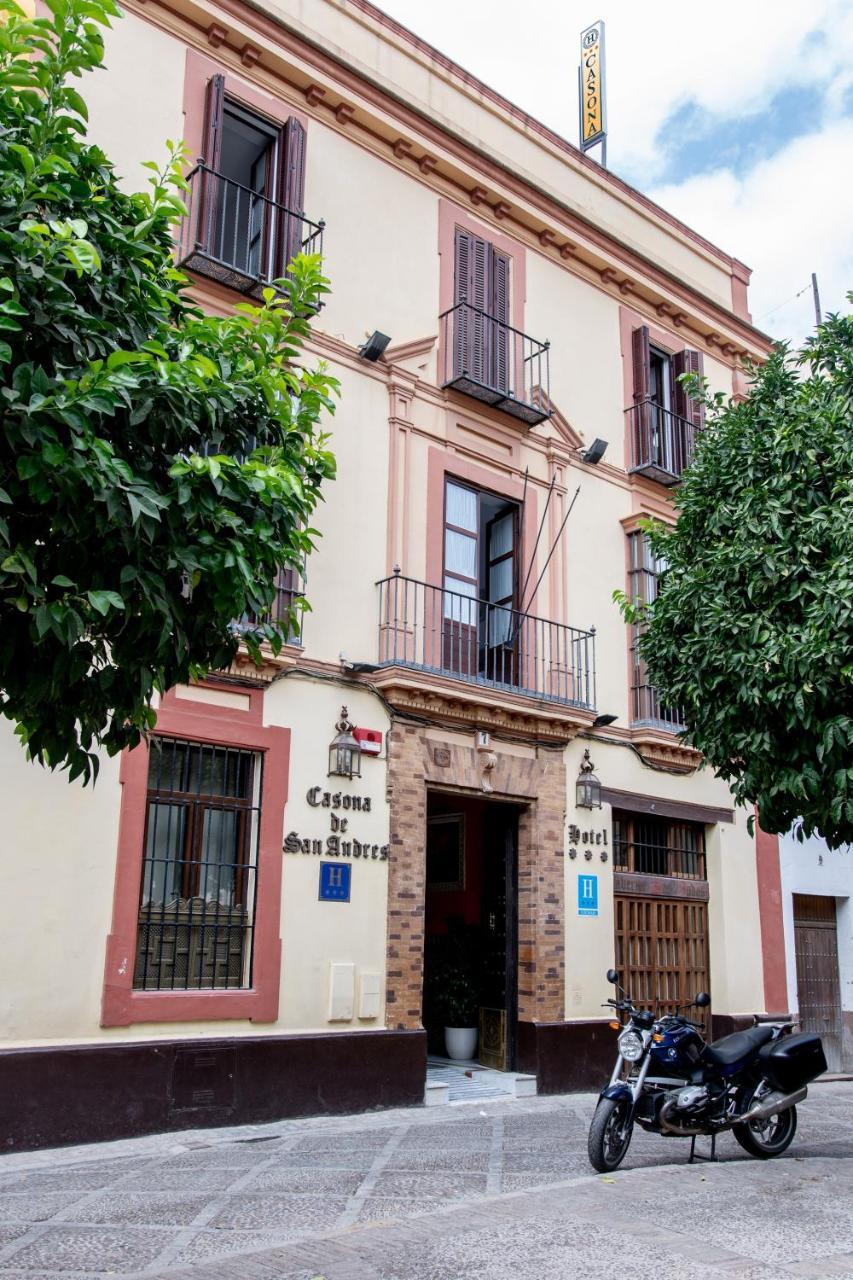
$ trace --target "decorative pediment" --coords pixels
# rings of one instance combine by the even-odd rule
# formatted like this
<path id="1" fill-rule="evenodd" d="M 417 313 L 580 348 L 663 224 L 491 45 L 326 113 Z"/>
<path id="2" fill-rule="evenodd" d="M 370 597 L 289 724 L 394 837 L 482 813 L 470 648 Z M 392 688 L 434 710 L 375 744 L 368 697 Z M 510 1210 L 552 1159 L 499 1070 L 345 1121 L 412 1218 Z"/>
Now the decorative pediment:
<path id="1" fill-rule="evenodd" d="M 548 420 L 560 438 L 572 449 L 581 449 L 585 446 L 581 436 L 569 422 L 541 386 L 536 391 L 537 402 L 549 412 L 550 416 Z"/>
<path id="2" fill-rule="evenodd" d="M 411 372 L 420 373 L 426 368 L 430 356 L 438 341 L 437 335 L 432 335 L 387 347 L 382 359 L 385 364 L 402 366 Z"/>

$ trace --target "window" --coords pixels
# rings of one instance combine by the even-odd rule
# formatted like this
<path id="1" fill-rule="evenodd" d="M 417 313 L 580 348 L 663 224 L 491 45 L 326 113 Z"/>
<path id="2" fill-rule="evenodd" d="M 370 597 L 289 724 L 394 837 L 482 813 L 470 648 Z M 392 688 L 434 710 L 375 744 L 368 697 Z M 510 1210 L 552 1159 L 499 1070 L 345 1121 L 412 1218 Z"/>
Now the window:
<path id="1" fill-rule="evenodd" d="M 252 986 L 252 953 L 262 768 L 258 753 L 175 738 L 155 737 L 150 742 L 144 847 L 134 979 L 134 989 L 145 991 L 245 988 Z"/>
<path id="2" fill-rule="evenodd" d="M 683 718 L 679 708 L 666 706 L 661 703 L 656 691 L 649 682 L 646 668 L 639 651 L 641 627 L 634 625 L 630 628 L 632 723 L 671 729 L 682 728 Z M 644 603 L 652 603 L 657 597 L 659 576 L 667 566 L 654 556 L 648 535 L 641 531 L 634 531 L 628 535 L 629 547 L 629 597 Z"/>
<path id="3" fill-rule="evenodd" d="M 296 569 L 290 566 L 285 566 L 279 569 L 275 585 L 275 596 L 271 610 L 263 615 L 248 611 L 239 620 L 237 624 L 240 629 L 255 627 L 270 623 L 279 627 L 283 632 L 285 644 L 298 645 L 302 644 L 302 613 L 299 609 L 292 618 L 291 611 L 296 604 L 304 598 L 303 581 Z"/>
<path id="4" fill-rule="evenodd" d="M 493 494 L 468 487 L 448 477 L 445 488 L 443 641 L 445 669 L 465 675 L 479 674 L 502 683 L 516 684 L 518 679 L 517 551 L 519 507 Z"/>
<path id="5" fill-rule="evenodd" d="M 688 349 L 672 354 L 661 347 L 652 345 L 648 326 L 640 326 L 633 331 L 632 344 L 634 403 L 628 411 L 631 428 L 631 469 L 666 484 L 675 484 L 689 462 L 693 452 L 695 431 L 702 426 L 704 409 L 701 405 L 690 399 L 679 379 L 682 374 L 703 372 L 702 353 Z"/>
<path id="6" fill-rule="evenodd" d="M 268 120 L 225 95 L 225 75 L 217 74 L 208 80 L 202 150 L 203 163 L 190 174 L 189 213 L 182 230 L 180 263 L 227 285 L 256 293 L 271 280 L 282 277 L 290 260 L 300 251 L 321 252 L 323 224 L 313 224 L 304 217 L 306 134 L 303 124 L 293 115 L 282 125 Z"/>
<path id="7" fill-rule="evenodd" d="M 658 876 L 698 880 L 705 880 L 705 830 L 701 823 L 681 821 L 613 810 L 614 869 Z"/>

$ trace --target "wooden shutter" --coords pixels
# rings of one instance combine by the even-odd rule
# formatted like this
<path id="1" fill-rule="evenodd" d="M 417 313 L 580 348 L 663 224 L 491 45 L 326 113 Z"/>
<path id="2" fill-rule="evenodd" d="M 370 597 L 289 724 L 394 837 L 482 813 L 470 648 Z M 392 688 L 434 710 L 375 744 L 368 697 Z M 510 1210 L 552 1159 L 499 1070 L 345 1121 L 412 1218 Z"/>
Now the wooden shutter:
<path id="1" fill-rule="evenodd" d="M 454 338 L 454 372 L 457 376 L 464 372 L 475 382 L 482 384 L 489 381 L 488 336 L 486 314 L 489 310 L 490 294 L 490 246 L 486 240 L 458 227 L 455 236 L 455 304 L 468 303 L 470 308 L 460 307 L 455 313 Z"/>
<path id="2" fill-rule="evenodd" d="M 206 167 L 219 172 L 221 160 L 223 115 L 225 91 L 225 77 L 221 74 L 215 74 L 208 82 L 206 92 L 206 103 L 202 155 Z"/>
<path id="3" fill-rule="evenodd" d="M 282 261 L 280 265 L 280 274 L 284 274 L 284 270 L 300 249 L 303 238 L 301 221 L 304 211 L 304 202 L 307 137 L 305 128 L 297 118 L 291 116 L 281 131 L 281 170 L 279 192 L 279 203 L 285 207 L 282 216 Z"/>
<path id="4" fill-rule="evenodd" d="M 671 362 L 673 393 L 672 402 L 675 415 L 672 425 L 672 451 L 671 468 L 676 475 L 680 475 L 689 464 L 693 454 L 695 430 L 702 427 L 704 419 L 704 406 L 690 397 L 679 379 L 681 375 L 691 373 L 703 375 L 703 353 L 690 349 L 685 349 L 674 355 Z"/>
<path id="5" fill-rule="evenodd" d="M 220 212 L 222 203 L 221 182 L 206 172 L 198 174 L 195 239 L 198 245 L 206 252 L 215 256 L 221 221 Z M 216 74 L 208 81 L 206 92 L 205 117 L 202 150 L 202 159 L 206 169 L 219 173 L 221 163 L 225 82 L 224 74 Z"/>
<path id="6" fill-rule="evenodd" d="M 491 301 L 490 312 L 496 323 L 490 325 L 491 330 L 490 341 L 492 363 L 491 378 L 492 385 L 504 391 L 510 391 L 510 352 L 509 331 L 502 326 L 509 325 L 510 287 L 510 263 L 508 257 L 490 246 Z"/>
<path id="7" fill-rule="evenodd" d="M 635 403 L 648 399 L 650 392 L 650 340 L 649 329 L 646 325 L 633 330 L 632 341 L 634 398 Z"/>

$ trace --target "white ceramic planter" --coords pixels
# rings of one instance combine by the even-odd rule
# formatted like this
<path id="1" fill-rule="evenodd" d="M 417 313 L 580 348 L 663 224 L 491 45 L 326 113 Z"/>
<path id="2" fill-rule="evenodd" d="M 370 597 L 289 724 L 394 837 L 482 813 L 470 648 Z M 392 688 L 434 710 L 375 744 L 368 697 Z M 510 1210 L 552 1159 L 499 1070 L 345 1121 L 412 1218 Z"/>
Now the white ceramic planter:
<path id="1" fill-rule="evenodd" d="M 468 1061 L 473 1060 L 477 1046 L 478 1031 L 476 1027 L 464 1028 L 445 1027 L 444 1032 L 447 1055 L 450 1059 Z"/>

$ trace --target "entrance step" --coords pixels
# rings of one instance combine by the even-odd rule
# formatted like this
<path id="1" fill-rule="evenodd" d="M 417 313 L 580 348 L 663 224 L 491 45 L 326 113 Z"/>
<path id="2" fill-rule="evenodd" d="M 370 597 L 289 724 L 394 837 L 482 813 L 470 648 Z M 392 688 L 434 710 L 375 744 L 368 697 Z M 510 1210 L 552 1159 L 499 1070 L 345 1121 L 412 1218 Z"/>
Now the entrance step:
<path id="1" fill-rule="evenodd" d="M 430 1106 L 446 1102 L 474 1102 L 498 1098 L 531 1097 L 537 1095 L 535 1076 L 511 1072 L 501 1072 L 481 1066 L 478 1062 L 458 1062 L 430 1056 L 428 1060 L 424 1103 Z"/>
<path id="2" fill-rule="evenodd" d="M 519 1074 L 515 1076 L 514 1083 L 514 1096 L 520 1098 L 533 1097 L 537 1095 L 537 1086 L 535 1076 Z"/>

